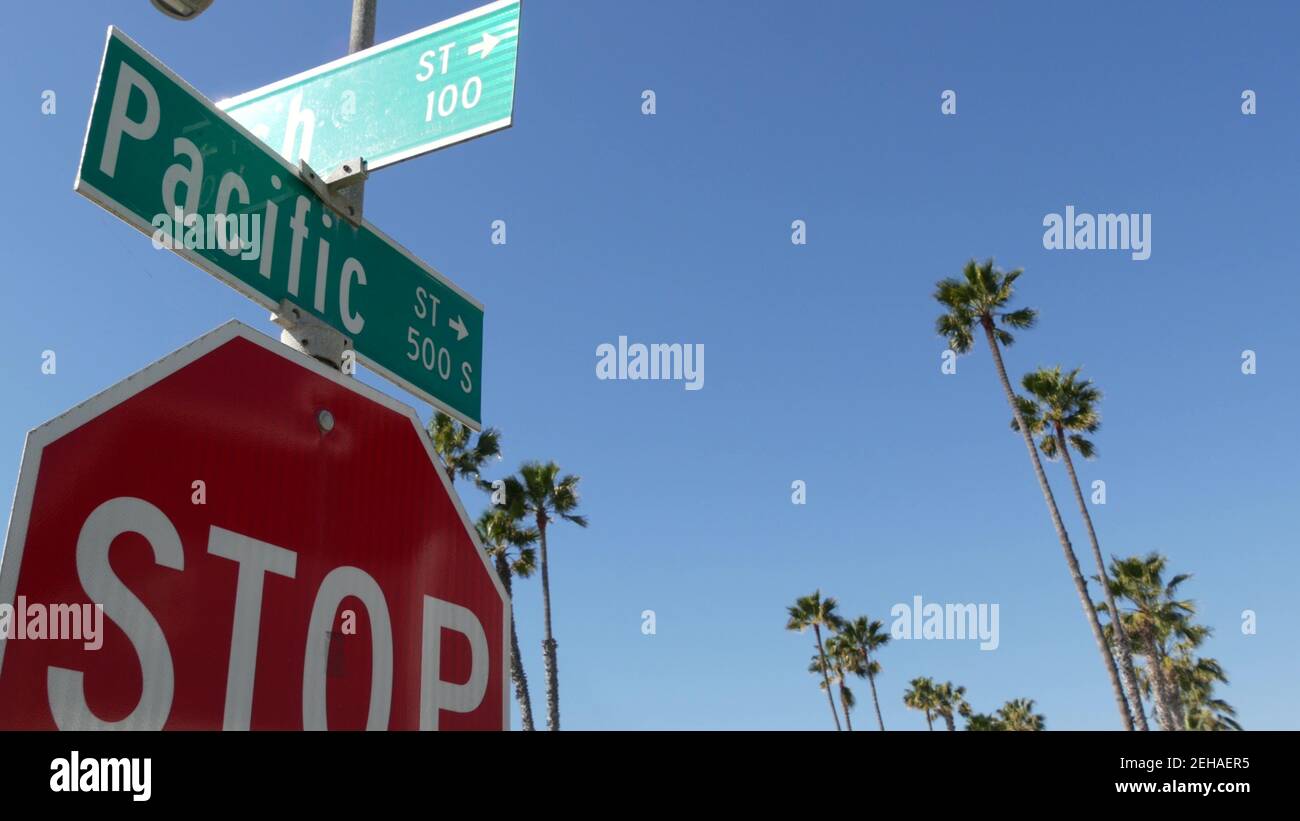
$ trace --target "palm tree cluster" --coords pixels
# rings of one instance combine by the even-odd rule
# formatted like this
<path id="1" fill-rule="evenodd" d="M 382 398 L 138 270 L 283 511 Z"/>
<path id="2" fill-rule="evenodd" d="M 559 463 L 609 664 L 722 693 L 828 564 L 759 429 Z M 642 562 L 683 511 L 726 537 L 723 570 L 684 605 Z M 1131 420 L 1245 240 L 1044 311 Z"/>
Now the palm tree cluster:
<path id="1" fill-rule="evenodd" d="M 1142 658 L 1144 666 L 1137 671 L 1142 694 L 1153 704 L 1156 719 L 1165 730 L 1240 730 L 1235 710 L 1230 704 L 1214 695 L 1215 684 L 1227 684 L 1227 676 L 1216 659 L 1196 656 L 1195 651 L 1212 632 L 1209 627 L 1195 623 L 1196 603 L 1181 597 L 1180 587 L 1191 576 L 1181 573 L 1165 581 L 1166 557 L 1152 552 L 1146 556 L 1112 560 L 1106 585 L 1112 597 L 1118 597 L 1124 603 L 1117 608 L 1109 601 L 1097 605 L 1102 612 L 1119 614 L 1107 626 L 1108 636 L 1121 629 L 1132 638 L 1134 654 Z"/>
<path id="2" fill-rule="evenodd" d="M 866 679 L 869 683 L 878 729 L 885 730 L 879 703 L 877 679 L 882 669 L 878 658 L 879 650 L 888 644 L 891 638 L 881 621 L 862 616 L 849 620 L 840 615 L 836 598 L 824 597 L 819 590 L 795 600 L 787 609 L 788 619 L 786 629 L 802 633 L 812 628 L 815 648 L 807 671 L 818 675 L 820 688 L 825 692 L 836 730 L 852 731 L 852 712 L 858 702 L 848 683 L 850 675 Z M 949 682 L 937 684 L 930 678 L 914 678 L 903 696 L 903 704 L 924 714 L 929 729 L 933 731 L 935 719 L 942 719 L 948 731 L 956 731 L 956 717 L 967 718 L 966 730 L 1043 730 L 1044 718 L 1033 713 L 1033 700 L 1010 700 L 994 717 L 973 713 L 965 698 L 966 688 Z M 837 710 L 835 694 L 840 697 Z"/>
<path id="3" fill-rule="evenodd" d="M 933 730 L 933 718 L 942 717 L 948 731 L 956 731 L 955 716 L 966 719 L 966 731 L 1040 731 L 1045 729 L 1045 717 L 1034 712 L 1034 701 L 1030 699 L 1014 699 L 1007 702 L 992 715 L 974 712 L 965 698 L 966 688 L 947 682 L 936 684 L 930 677 L 920 677 L 912 680 L 903 697 L 904 705 L 925 714 L 929 730 Z"/>
<path id="4" fill-rule="evenodd" d="M 937 716 L 943 719 L 948 731 L 955 731 L 955 716 L 966 716 L 970 714 L 970 708 L 965 699 L 966 688 L 947 682 L 937 684 L 929 677 L 917 677 L 910 682 L 908 690 L 904 693 L 903 702 L 908 708 L 920 711 L 925 715 L 928 729 L 933 731 L 933 721 Z"/>
<path id="5" fill-rule="evenodd" d="M 559 520 L 587 527 L 587 518 L 577 512 L 579 475 L 563 474 L 555 462 L 525 461 L 517 473 L 502 480 L 498 486 L 481 478 L 481 470 L 488 461 L 500 458 L 500 432 L 488 427 L 475 437 L 469 428 L 438 411 L 426 431 L 451 483 L 464 478 L 481 490 L 493 493 L 493 501 L 475 522 L 480 542 L 492 561 L 508 596 L 513 597 L 513 578 L 528 578 L 538 569 L 541 577 L 544 638 L 542 644 L 547 706 L 547 729 L 557 731 L 560 727 L 557 645 L 553 632 L 548 553 L 548 527 Z M 531 700 L 517 638 L 515 608 L 511 607 L 511 674 L 523 730 L 535 729 Z"/>
<path id="6" fill-rule="evenodd" d="M 966 730 L 971 731 L 1041 731 L 1045 729 L 1045 717 L 1034 712 L 1035 704 L 1034 700 L 1021 698 L 1008 701 L 992 715 L 988 714 L 970 713 L 967 717 Z"/>
<path id="7" fill-rule="evenodd" d="M 1192 652 L 1210 631 L 1175 619 L 1186 615 L 1159 582 L 1164 559 L 1153 555 L 1144 559 L 1115 559 L 1108 573 L 1071 456 L 1071 449 L 1087 460 L 1095 457 L 1096 447 L 1088 437 L 1100 428 L 1100 392 L 1090 380 L 1080 378 L 1080 369 L 1040 368 L 1025 375 L 1020 382 L 1027 395 L 1019 395 L 1012 389 L 1001 351 L 1015 342 L 1012 330 L 1028 330 L 1037 323 L 1037 312 L 1031 308 L 1009 309 L 1021 270 L 1001 272 L 991 259 L 982 264 L 972 260 L 964 266 L 961 276 L 942 279 L 933 294 L 945 311 L 936 320 L 936 329 L 956 354 L 968 353 L 982 332 L 1012 414 L 1011 426 L 1023 439 L 1087 623 L 1107 674 L 1124 729 L 1148 730 L 1142 694 L 1154 699 L 1156 715 L 1163 729 L 1234 729 L 1233 708 L 1212 696 L 1213 685 L 1227 683 L 1226 675 L 1213 659 L 1196 659 Z M 1104 601 L 1094 603 L 1039 455 L 1040 450 L 1049 461 L 1063 461 L 1089 541 Z M 1138 671 L 1133 656 L 1144 657 L 1146 668 Z M 1133 605 L 1126 611 L 1120 609 L 1116 596 Z M 1165 586 L 1175 588 L 1187 577 L 1181 575 Z M 1102 625 L 1099 613 L 1109 614 L 1109 623 Z"/>
<path id="8" fill-rule="evenodd" d="M 845 726 L 853 730 L 853 719 L 850 713 L 857 702 L 848 683 L 849 676 L 866 678 L 871 687 L 871 703 L 875 705 L 876 722 L 883 731 L 886 723 L 880 715 L 880 700 L 876 692 L 876 678 L 880 673 L 880 661 L 876 660 L 876 653 L 890 641 L 882 623 L 866 616 L 850 619 L 840 616 L 836 601 L 819 590 L 795 600 L 788 609 L 789 619 L 784 628 L 801 633 L 812 626 L 816 649 L 808 671 L 820 675 L 836 730 L 842 729 L 831 690 L 832 685 L 839 691 Z"/>
<path id="9" fill-rule="evenodd" d="M 787 629 L 801 633 L 811 627 L 814 633 L 816 651 L 811 660 L 809 671 L 820 675 L 820 687 L 825 690 L 836 729 L 842 729 L 832 690 L 833 685 L 839 693 L 845 728 L 852 731 L 851 712 L 857 701 L 847 681 L 850 675 L 866 679 L 869 684 L 879 730 L 885 730 L 875 681 L 882 669 L 877 658 L 878 651 L 890 641 L 881 621 L 862 616 L 850 620 L 838 615 L 836 599 L 823 596 L 819 590 L 810 595 L 798 598 L 788 609 Z"/>

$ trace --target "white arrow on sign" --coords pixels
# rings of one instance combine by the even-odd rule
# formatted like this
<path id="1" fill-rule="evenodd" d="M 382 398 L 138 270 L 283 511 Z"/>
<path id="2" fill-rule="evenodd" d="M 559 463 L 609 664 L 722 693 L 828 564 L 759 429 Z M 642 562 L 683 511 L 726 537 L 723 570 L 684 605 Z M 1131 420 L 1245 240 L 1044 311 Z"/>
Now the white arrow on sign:
<path id="1" fill-rule="evenodd" d="M 448 325 L 457 331 L 457 341 L 461 341 L 469 335 L 469 333 L 465 325 L 464 325 L 462 317 L 458 315 L 455 320 L 448 318 Z"/>
<path id="2" fill-rule="evenodd" d="M 486 58 L 499 42 L 501 38 L 495 36 L 490 33 L 485 31 L 483 34 L 481 42 L 469 46 L 467 53 L 471 55 L 478 53 L 481 59 Z"/>
<path id="3" fill-rule="evenodd" d="M 517 20 L 507 24 L 507 29 L 497 35 L 484 31 L 480 42 L 470 45 L 467 50 L 468 55 L 479 54 L 481 60 L 486 58 L 501 40 L 516 36 L 518 32 Z"/>

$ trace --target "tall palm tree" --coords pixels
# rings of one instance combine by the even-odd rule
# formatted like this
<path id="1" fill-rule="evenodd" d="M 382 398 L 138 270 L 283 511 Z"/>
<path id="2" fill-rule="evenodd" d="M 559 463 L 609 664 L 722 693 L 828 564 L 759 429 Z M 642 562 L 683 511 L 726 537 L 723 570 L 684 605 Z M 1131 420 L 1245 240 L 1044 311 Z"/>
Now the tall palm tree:
<path id="1" fill-rule="evenodd" d="M 927 677 L 919 677 L 912 680 L 902 699 L 906 707 L 924 712 L 929 730 L 933 732 L 933 716 L 937 713 L 939 705 L 938 698 L 933 680 Z"/>
<path id="2" fill-rule="evenodd" d="M 826 654 L 827 670 L 822 669 L 820 655 L 813 655 L 808 672 L 829 674 L 828 682 L 836 685 L 839 693 L 846 731 L 852 731 L 850 710 L 857 704 L 853 694 L 847 683 L 847 676 L 851 674 L 857 663 L 856 658 L 837 635 L 830 637 L 826 642 Z"/>
<path id="3" fill-rule="evenodd" d="M 855 671 L 857 675 L 866 677 L 869 682 L 879 729 L 884 732 L 884 727 L 874 678 L 881 672 L 880 662 L 872 656 L 890 641 L 890 635 L 884 631 L 882 621 L 872 620 L 865 616 L 861 616 L 845 624 L 840 634 L 846 642 L 859 657 Z"/>
<path id="4" fill-rule="evenodd" d="M 948 731 L 955 731 L 955 715 L 968 716 L 971 710 L 964 698 L 965 686 L 956 686 L 949 682 L 945 682 L 934 687 L 935 704 L 935 713 L 944 718 Z"/>
<path id="5" fill-rule="evenodd" d="M 519 475 L 506 480 L 507 506 L 521 505 L 524 514 L 531 517 L 538 532 L 544 620 L 543 658 L 546 678 L 548 730 L 558 731 L 560 727 L 557 647 L 552 628 L 552 609 L 549 580 L 548 545 L 548 526 L 556 520 L 568 521 L 585 528 L 588 523 L 586 517 L 576 513 L 579 502 L 578 485 L 581 477 L 570 474 L 561 476 L 559 466 L 554 462 L 525 462 L 520 469 Z"/>
<path id="6" fill-rule="evenodd" d="M 793 605 L 787 608 L 788 618 L 786 629 L 801 633 L 810 627 L 814 630 L 820 670 L 823 676 L 823 683 L 837 732 L 842 729 L 830 687 L 829 672 L 830 667 L 821 633 L 823 627 L 832 631 L 840 629 L 844 621 L 837 613 L 837 601 L 832 597 L 822 597 L 819 589 L 812 594 L 798 598 Z"/>
<path id="7" fill-rule="evenodd" d="M 1043 715 L 1034 713 L 1034 699 L 1016 699 L 1007 702 L 998 712 L 1001 728 L 1010 731 L 1041 731 L 1045 729 L 1045 719 Z"/>
<path id="8" fill-rule="evenodd" d="M 1097 406 L 1102 394 L 1090 380 L 1080 380 L 1078 367 L 1064 376 L 1059 366 L 1053 369 L 1041 368 L 1025 375 L 1021 382 L 1029 397 L 1017 397 L 1022 419 L 1032 434 L 1039 437 L 1039 448 L 1048 460 L 1060 459 L 1064 462 L 1087 533 L 1107 605 L 1111 614 L 1117 611 L 1095 529 L 1071 457 L 1071 446 L 1085 459 L 1095 458 L 1095 444 L 1083 435 L 1094 433 L 1101 427 Z M 1129 642 L 1121 620 L 1113 620 L 1114 628 L 1114 645 L 1126 695 L 1137 730 L 1148 731 Z M 1013 418 L 1011 427 L 1018 430 L 1018 422 Z"/>
<path id="9" fill-rule="evenodd" d="M 485 428 L 474 440 L 472 430 L 439 410 L 430 421 L 427 432 L 432 441 L 435 451 L 441 459 L 449 479 L 454 483 L 457 477 L 470 479 L 481 489 L 490 489 L 490 485 L 480 478 L 479 473 L 483 465 L 491 459 L 500 459 L 500 432 L 494 428 Z"/>
<path id="10" fill-rule="evenodd" d="M 1037 315 L 1033 308 L 1006 309 L 1013 295 L 1013 285 L 1023 271 L 1016 270 L 1005 273 L 995 268 L 991 259 L 982 265 L 972 260 L 964 266 L 962 278 L 946 278 L 937 284 L 934 297 L 946 310 L 936 321 L 936 331 L 946 338 L 951 349 L 960 355 L 968 352 L 973 345 L 976 327 L 983 331 L 1007 400 L 1022 434 L 1041 490 L 1086 618 L 1111 681 L 1115 698 L 1125 729 L 1132 730 L 1133 724 L 1118 673 L 1099 620 L 1030 432 L 1024 421 L 1002 359 L 1001 347 L 1013 344 L 1014 338 L 1007 328 L 1026 329 L 1034 327 Z"/>
<path id="11" fill-rule="evenodd" d="M 527 578 L 534 572 L 536 565 L 536 550 L 532 545 L 539 539 L 539 531 L 521 524 L 522 510 L 517 505 L 514 510 L 499 508 L 490 508 L 482 513 L 475 524 L 482 544 L 494 563 L 507 595 L 513 602 L 512 587 L 513 577 Z M 518 641 L 514 611 L 512 602 L 510 621 L 511 655 L 511 674 L 520 711 L 522 728 L 526 731 L 535 730 L 530 696 Z"/>
<path id="12" fill-rule="evenodd" d="M 1113 558 L 1109 574 L 1111 591 L 1116 599 L 1129 603 L 1126 610 L 1122 605 L 1115 623 L 1123 621 L 1123 628 L 1132 639 L 1134 652 L 1145 657 L 1147 675 L 1159 722 L 1166 731 L 1180 729 L 1184 723 L 1179 718 L 1179 699 L 1168 669 L 1169 642 L 1184 638 L 1195 638 L 1200 630 L 1190 620 L 1196 609 L 1191 601 L 1178 598 L 1178 589 L 1190 576 L 1186 574 L 1177 575 L 1167 582 L 1162 579 L 1167 563 L 1165 557 L 1153 552 L 1144 557 Z M 1109 604 L 1102 603 L 1102 610 L 1109 610 Z"/>

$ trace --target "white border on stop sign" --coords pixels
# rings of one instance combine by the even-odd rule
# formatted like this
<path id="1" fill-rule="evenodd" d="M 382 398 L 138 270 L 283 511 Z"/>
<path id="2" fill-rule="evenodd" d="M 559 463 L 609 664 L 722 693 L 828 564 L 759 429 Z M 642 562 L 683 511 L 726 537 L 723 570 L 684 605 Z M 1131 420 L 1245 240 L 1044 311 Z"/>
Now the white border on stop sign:
<path id="1" fill-rule="evenodd" d="M 0 602 L 14 605 L 37 477 L 44 448 L 235 338 L 242 338 L 365 398 L 376 402 L 408 419 L 451 500 L 468 535 L 504 605 L 503 625 L 502 688 L 503 729 L 510 730 L 510 620 L 512 604 L 464 508 L 431 444 L 415 410 L 389 396 L 300 353 L 236 320 L 231 320 L 167 355 L 60 415 L 31 430 L 26 437 L 4 548 L 0 556 Z M 0 672 L 2 676 L 7 638 L 0 634 Z"/>

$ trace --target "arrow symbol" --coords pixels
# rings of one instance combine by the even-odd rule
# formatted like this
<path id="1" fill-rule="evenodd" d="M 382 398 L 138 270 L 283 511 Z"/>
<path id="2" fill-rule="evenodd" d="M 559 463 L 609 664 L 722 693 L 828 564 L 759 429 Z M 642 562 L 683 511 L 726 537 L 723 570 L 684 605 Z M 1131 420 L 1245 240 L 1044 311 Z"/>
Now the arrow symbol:
<path id="1" fill-rule="evenodd" d="M 501 38 L 493 35 L 489 32 L 485 31 L 482 36 L 482 41 L 470 46 L 466 52 L 470 55 L 479 54 L 481 59 L 486 58 L 495 47 L 500 42 Z"/>
<path id="2" fill-rule="evenodd" d="M 499 33 L 495 35 L 487 31 L 483 32 L 481 41 L 468 47 L 467 51 L 469 55 L 479 54 L 480 59 L 486 58 L 501 41 L 518 36 L 518 22 L 516 18 L 496 28 Z"/>
<path id="3" fill-rule="evenodd" d="M 457 331 L 457 341 L 461 341 L 469 335 L 469 333 L 465 325 L 464 325 L 462 317 L 458 315 L 455 320 L 448 318 L 448 325 Z"/>

